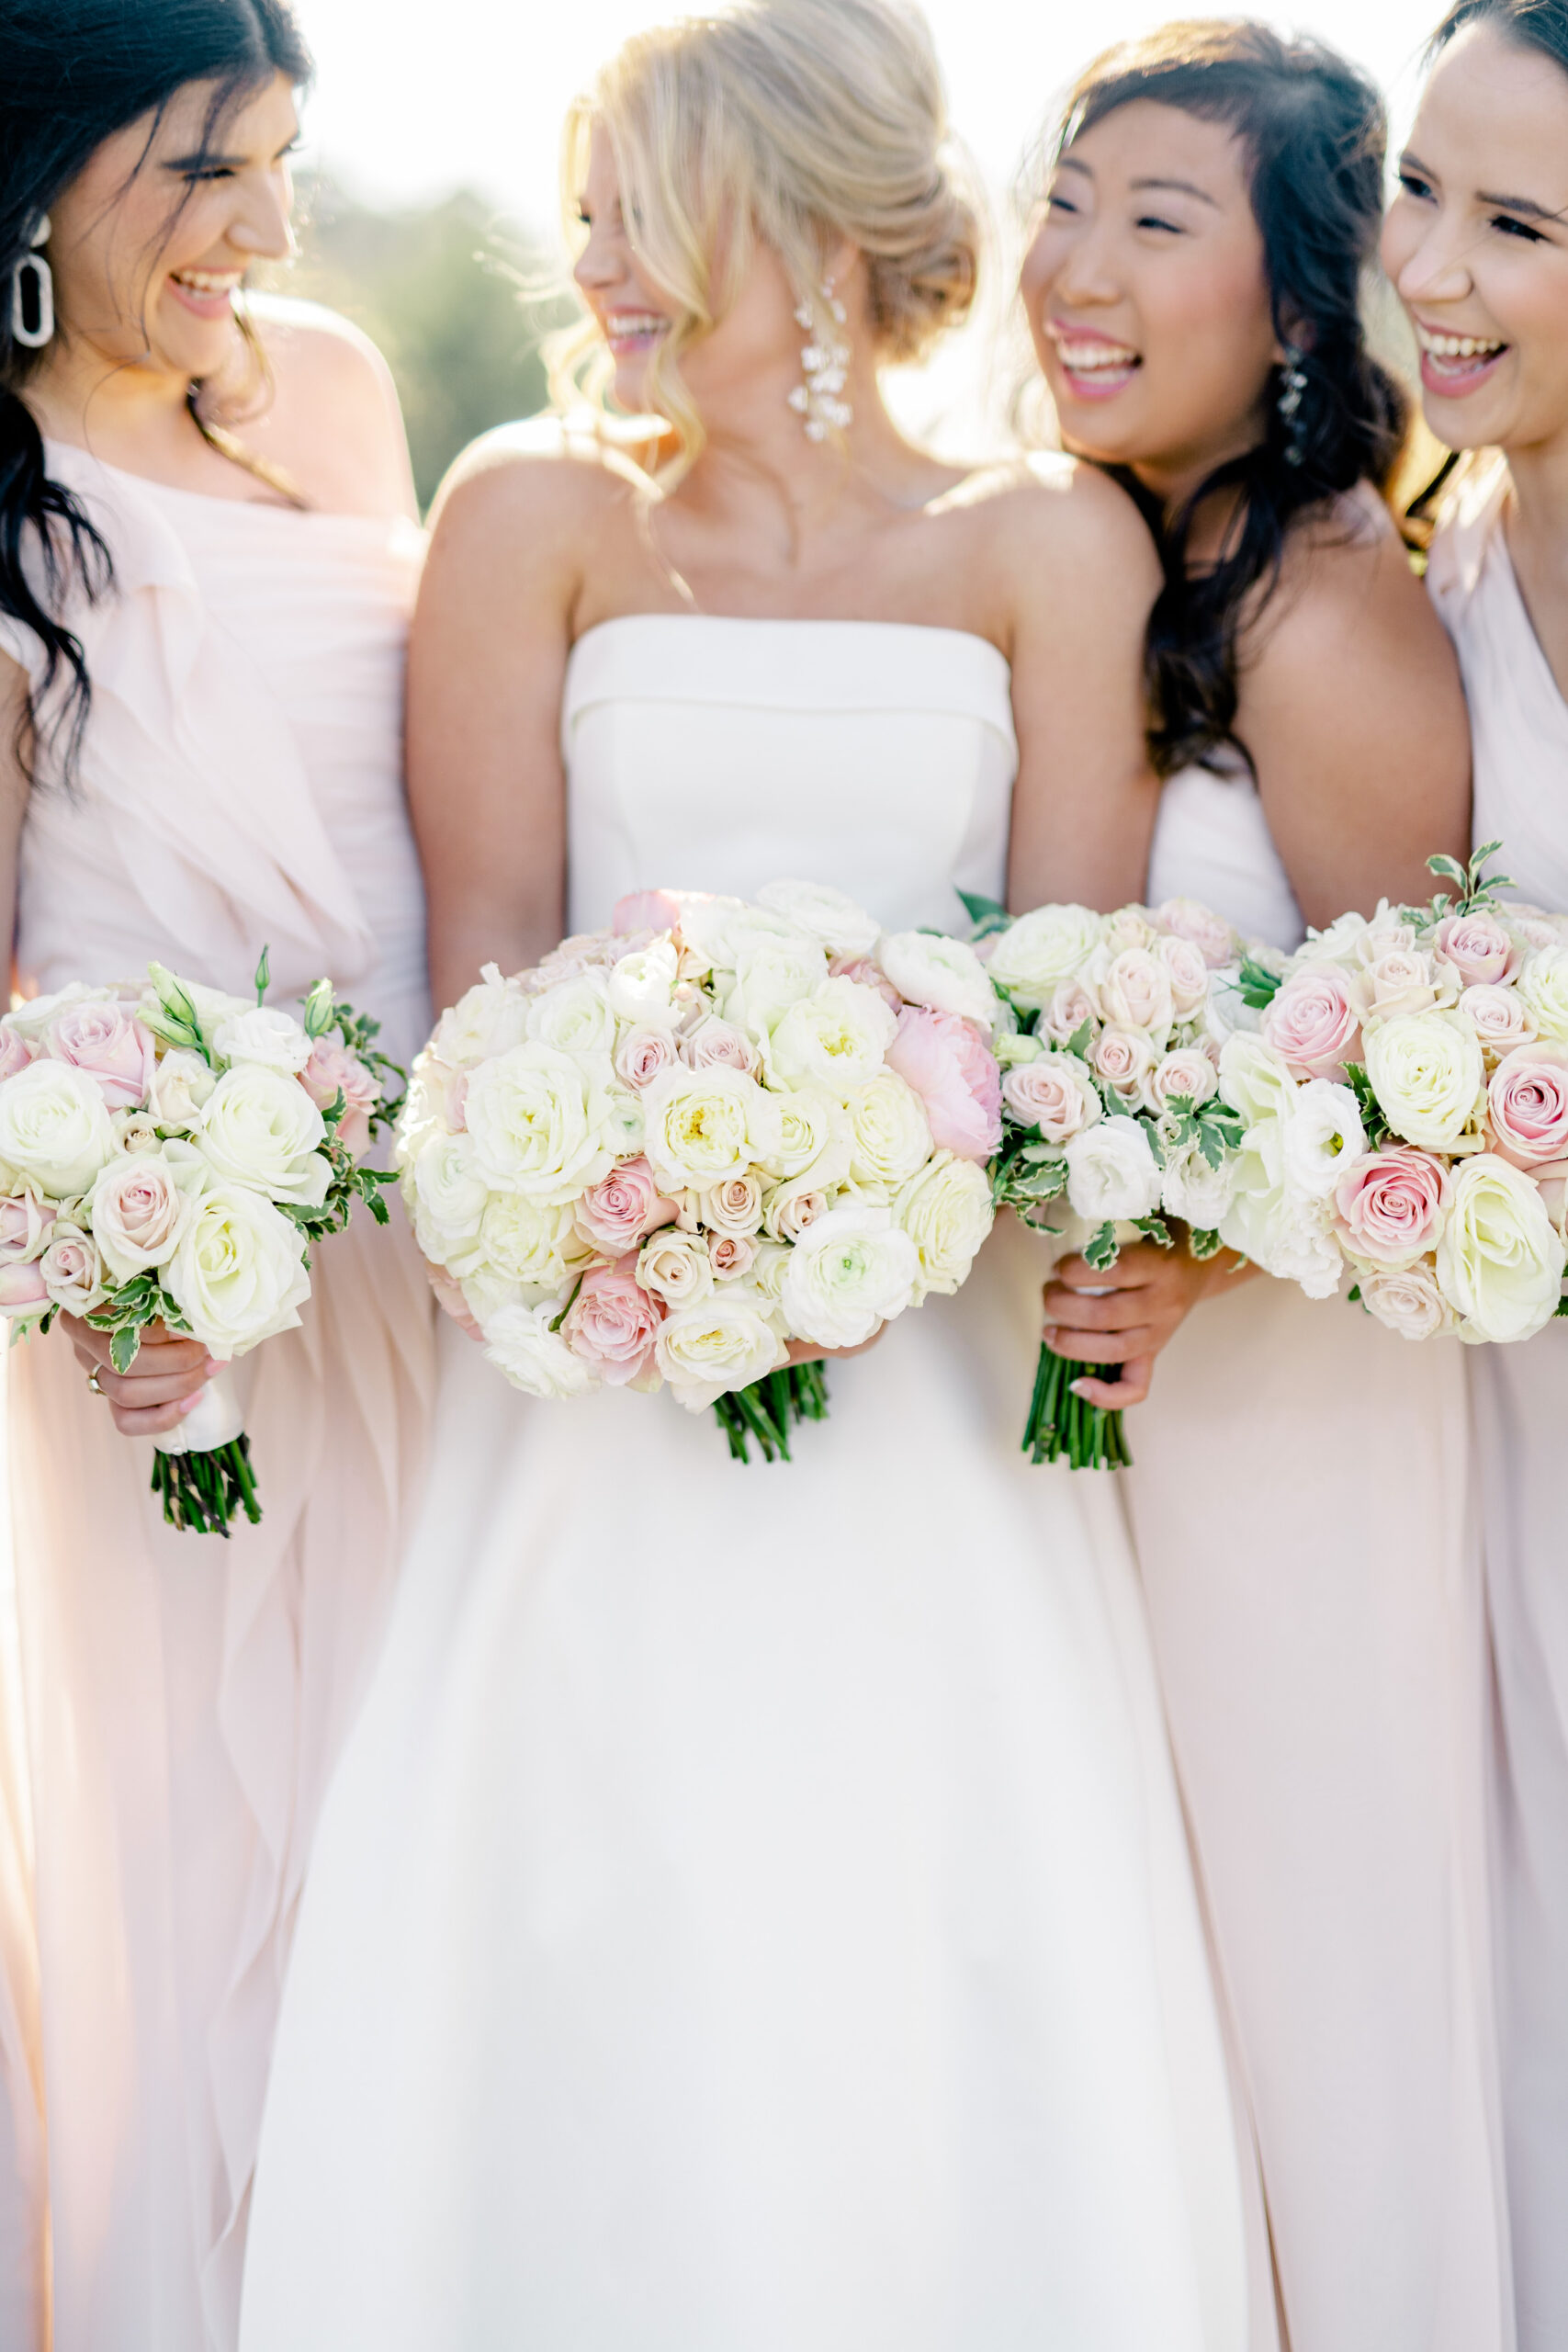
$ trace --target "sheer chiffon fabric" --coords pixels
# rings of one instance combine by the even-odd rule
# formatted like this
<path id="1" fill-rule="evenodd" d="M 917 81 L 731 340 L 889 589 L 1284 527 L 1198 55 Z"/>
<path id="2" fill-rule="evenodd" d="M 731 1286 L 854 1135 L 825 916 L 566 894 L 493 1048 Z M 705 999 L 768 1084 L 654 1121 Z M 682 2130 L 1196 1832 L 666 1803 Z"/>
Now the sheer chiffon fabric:
<path id="1" fill-rule="evenodd" d="M 1555 1322 L 1525 1344 L 1466 1351 L 1474 1406 L 1484 1525 L 1486 1593 L 1493 1668 L 1492 1815 L 1504 2097 L 1519 2342 L 1524 2352 L 1551 2352 L 1568 2340 L 1568 1574 L 1564 1573 L 1562 1434 L 1568 1424 L 1568 1326 Z M 1471 713 L 1474 750 L 1474 842 L 1503 842 L 1498 866 L 1514 878 L 1518 897 L 1556 910 L 1568 910 L 1568 710 L 1523 601 L 1504 534 L 1507 469 L 1499 456 L 1471 465 L 1443 513 L 1431 552 L 1427 583 L 1459 654 Z"/>
<path id="2" fill-rule="evenodd" d="M 11 1357 L 10 1443 L 17 1582 L 36 1853 L 41 2044 L 57 2352 L 225 2352 L 235 2340 L 243 2236 L 271 2039 L 293 1919 L 321 1797 L 361 1692 L 423 1456 L 434 1371 L 429 1293 L 407 1234 L 364 1217 L 318 1251 L 303 1323 L 238 1365 L 265 1517 L 225 1544 L 165 1529 L 148 1488 L 152 1448 L 120 1439 L 59 1334 Z M 388 1050 L 404 1059 L 428 1028 L 421 888 L 400 786 L 401 654 L 420 547 L 412 526 L 222 501 L 155 486 L 54 446 L 51 469 L 82 492 L 114 550 L 116 589 L 76 616 L 95 688 L 79 788 L 34 792 L 21 848 L 17 960 L 29 989 L 136 975 L 153 956 L 200 981 L 243 992 L 266 945 L 276 1001 L 288 1002 L 324 971 L 383 1024 Z M 26 662 L 37 651 L 18 635 L 5 649 Z"/>
<path id="3" fill-rule="evenodd" d="M 1149 1400 L 1129 1422 L 1134 1467 L 1122 1478 L 1187 1815 L 1261 2165 L 1280 2301 L 1292 2352 L 1505 2352 L 1512 2341 L 1488 1948 L 1482 1808 L 1484 1663 L 1461 1349 L 1407 1343 L 1340 1298 L 1313 1303 L 1292 1286 L 1260 1277 L 1199 1307 L 1160 1358 Z M 1304 930 L 1251 779 L 1191 769 L 1167 784 L 1150 865 L 1150 900 L 1183 894 L 1209 902 L 1248 933 L 1292 948 Z"/>
<path id="4" fill-rule="evenodd" d="M 1018 1453 L 1038 1328 L 1039 1252 L 1012 1227 L 994 1236 L 965 1290 L 902 1318 L 866 1358 L 831 1366 L 832 1419 L 800 1432 L 792 1465 L 733 1464 L 710 1418 L 617 1390 L 561 1406 L 520 1397 L 456 1331 L 446 1334 L 433 1474 L 375 1682 L 327 1804 L 292 1962 L 258 2169 L 242 2334 L 244 2351 L 511 2352 L 1242 2352 L 1242 2230 L 1222 2050 L 1139 1604 L 1112 1496 Z M 1000 893 L 1014 754 L 1006 662 L 980 639 L 904 626 L 679 617 L 626 619 L 592 631 L 574 651 L 566 695 L 573 926 L 603 925 L 624 891 L 660 884 L 745 893 L 792 873 L 847 888 L 896 926 L 963 921 L 953 885 Z"/>

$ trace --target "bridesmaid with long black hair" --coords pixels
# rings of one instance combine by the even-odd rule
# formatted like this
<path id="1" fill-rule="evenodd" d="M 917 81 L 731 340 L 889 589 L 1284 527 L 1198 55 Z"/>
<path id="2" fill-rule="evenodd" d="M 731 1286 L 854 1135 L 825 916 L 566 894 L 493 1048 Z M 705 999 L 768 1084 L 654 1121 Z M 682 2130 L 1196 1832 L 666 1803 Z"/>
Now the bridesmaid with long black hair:
<path id="1" fill-rule="evenodd" d="M 400 779 L 402 653 L 421 551 L 405 442 L 386 368 L 352 329 L 299 305 L 248 306 L 240 290 L 254 264 L 288 254 L 295 94 L 310 62 L 285 0 L 6 0 L 0 33 L 0 895 L 24 990 L 131 976 L 156 956 L 201 983 L 243 992 L 266 944 L 280 999 L 330 973 L 405 1058 L 428 1029 L 421 886 Z M 434 1371 L 429 1296 L 406 1232 L 361 1221 L 319 1252 L 302 1328 L 280 1334 L 239 1366 L 265 1516 L 224 1543 L 164 1528 L 149 1488 L 150 1438 L 175 1424 L 205 1376 L 194 1342 L 153 1339 L 122 1378 L 82 1324 L 11 1355 L 10 1450 L 34 1838 L 40 2030 L 32 2035 L 31 1928 L 18 1892 L 0 1933 L 13 1997 L 0 2004 L 0 2062 L 18 2156 L 0 2161 L 1 2337 L 8 2352 L 43 2340 L 39 2146 L 47 2144 L 56 2352 L 220 2352 L 233 2341 L 250 2188 L 277 2000 L 319 1800 L 361 1686 L 422 1457 Z"/>
<path id="2" fill-rule="evenodd" d="M 1510 2336 L 1480 1817 L 1483 1657 L 1468 1514 L 1462 1351 L 1409 1346 L 1348 1305 L 1147 1246 L 1123 1253 L 1113 1278 L 1069 1264 L 1045 1304 L 1062 1353 L 1123 1365 L 1125 1385 L 1087 1384 L 1108 1404 L 1145 1393 L 1152 1352 L 1171 1340 L 1130 1431 L 1135 1465 L 1124 1482 L 1178 1761 L 1257 2136 L 1283 2320 L 1292 2352 L 1502 2352 Z M 1334 52 L 1247 22 L 1183 23 L 1106 54 L 1073 92 L 1024 285 L 1032 329 L 1067 445 L 1113 469 L 1145 512 L 1166 566 L 1146 642 L 1150 754 L 1165 779 L 1147 887 L 1151 900 L 1190 895 L 1284 949 L 1346 910 L 1428 893 L 1427 854 L 1468 846 L 1468 742 L 1459 675 L 1382 499 L 1405 427 L 1403 396 L 1367 350 L 1358 296 L 1380 221 L 1383 120 L 1374 89 Z"/>
<path id="3" fill-rule="evenodd" d="M 1383 259 L 1418 336 L 1425 414 L 1438 438 L 1464 458 L 1438 517 L 1427 581 L 1457 648 L 1469 699 L 1474 743 L 1476 841 L 1504 840 L 1502 865 L 1528 900 L 1568 910 L 1568 8 L 1562 0 L 1461 0 L 1444 18 L 1383 233 Z M 1568 2340 L 1568 1582 L 1564 1573 L 1562 1442 L 1568 1417 L 1568 1333 L 1553 1326 L 1522 1346 L 1476 1348 L 1467 1356 L 1477 1419 L 1495 1710 L 1495 1886 L 1505 2115 L 1519 2340 L 1526 2352 L 1554 2352 Z"/>

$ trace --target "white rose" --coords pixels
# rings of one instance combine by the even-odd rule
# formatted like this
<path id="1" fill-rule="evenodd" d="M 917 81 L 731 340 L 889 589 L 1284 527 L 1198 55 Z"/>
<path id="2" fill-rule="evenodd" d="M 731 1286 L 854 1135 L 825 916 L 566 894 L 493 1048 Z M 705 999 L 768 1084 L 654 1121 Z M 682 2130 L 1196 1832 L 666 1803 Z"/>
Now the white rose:
<path id="1" fill-rule="evenodd" d="M 144 1156 L 159 1151 L 162 1140 L 154 1115 L 149 1111 L 116 1110 L 110 1115 L 118 1154 L 126 1156 Z"/>
<path id="2" fill-rule="evenodd" d="M 105 1303 L 107 1294 L 101 1254 L 92 1235 L 62 1217 L 51 1228 L 49 1244 L 39 1261 L 39 1270 L 50 1301 L 62 1312 L 80 1318 L 89 1315 Z"/>
<path id="3" fill-rule="evenodd" d="M 874 917 L 845 894 L 826 886 L 786 880 L 767 884 L 758 893 L 759 903 L 816 938 L 831 956 L 855 959 L 868 955 L 874 946 L 881 928 Z"/>
<path id="4" fill-rule="evenodd" d="M 243 1353 L 274 1333 L 299 1326 L 299 1308 L 310 1292 L 304 1262 L 304 1235 L 266 1197 L 247 1185 L 212 1182 L 193 1200 L 190 1217 L 162 1279 L 195 1338 L 220 1359 Z"/>
<path id="5" fill-rule="evenodd" d="M 885 1208 L 847 1207 L 831 1210 L 815 1220 L 797 1241 L 783 1283 L 782 1306 L 794 1334 L 823 1348 L 853 1347 L 871 1338 L 881 1323 L 900 1314 L 912 1301 L 921 1273 L 916 1244 Z"/>
<path id="6" fill-rule="evenodd" d="M 1406 1141 L 1427 1149 L 1451 1148 L 1474 1117 L 1486 1082 L 1482 1051 L 1472 1028 L 1461 1017 L 1450 1012 L 1433 1011 L 1393 1016 L 1365 1034 L 1363 1043 L 1367 1069 L 1378 1102 L 1391 1127 Z"/>
<path id="7" fill-rule="evenodd" d="M 201 1110 L 212 1093 L 217 1080 L 208 1064 L 196 1052 L 173 1048 L 163 1055 L 155 1067 L 150 1091 L 150 1110 L 159 1126 L 171 1132 L 188 1133 L 197 1125 Z"/>
<path id="8" fill-rule="evenodd" d="M 194 1209 L 193 1196 L 177 1182 L 174 1170 L 161 1154 L 120 1158 L 100 1171 L 92 1189 L 89 1216 L 92 1230 L 104 1261 L 116 1283 L 126 1283 L 150 1269 L 166 1264 L 179 1244 Z"/>
<path id="9" fill-rule="evenodd" d="M 707 1295 L 713 1288 L 714 1275 L 710 1254 L 702 1237 L 665 1227 L 644 1243 L 636 1272 L 638 1285 L 673 1308 L 692 1304 Z"/>
<path id="10" fill-rule="evenodd" d="M 853 1145 L 849 1115 L 843 1103 L 823 1088 L 803 1085 L 771 1094 L 778 1121 L 778 1142 L 765 1162 L 769 1171 L 786 1181 L 810 1173 L 818 1183 L 829 1186 L 842 1180 L 849 1171 Z"/>
<path id="11" fill-rule="evenodd" d="M 931 1156 L 932 1136 L 921 1098 L 897 1074 L 885 1069 L 852 1097 L 847 1106 L 852 1137 L 850 1177 L 858 1182 L 899 1185 L 913 1176 Z"/>
<path id="12" fill-rule="evenodd" d="M 693 1070 L 682 1066 L 659 1073 L 642 1093 L 646 1152 L 660 1191 L 667 1195 L 687 1189 L 702 1192 L 748 1171 L 755 1164 L 772 1165 L 780 1147 L 780 1115 L 773 1097 L 744 1073 L 721 1066 Z"/>
<path id="13" fill-rule="evenodd" d="M 664 1030 L 672 1028 L 679 1014 L 674 1001 L 678 977 L 679 954 L 672 941 L 660 938 L 647 948 L 624 956 L 608 971 L 606 1001 L 618 1020 L 639 1027 Z"/>
<path id="14" fill-rule="evenodd" d="M 1026 1008 L 1044 1008 L 1060 982 L 1074 977 L 1105 933 L 1105 919 L 1088 908 L 1073 904 L 1048 905 L 1021 917 L 998 937 L 987 967 L 993 981 Z"/>
<path id="15" fill-rule="evenodd" d="M 242 1062 L 222 1074 L 203 1110 L 193 1139 L 220 1179 L 264 1193 L 270 1198 L 319 1207 L 325 1199 L 332 1170 L 321 1148 L 327 1136 L 322 1115 L 298 1080 L 263 1065 Z"/>
<path id="16" fill-rule="evenodd" d="M 1522 966 L 1515 986 L 1541 1038 L 1556 1044 L 1568 1044 L 1568 947 L 1559 944 L 1535 949 Z"/>
<path id="17" fill-rule="evenodd" d="M 1220 1062 L 1220 1092 L 1224 1102 L 1239 1113 L 1248 1126 L 1267 1118 L 1288 1116 L 1297 1085 L 1281 1056 L 1258 1037 L 1239 1032 L 1226 1038 L 1222 1047 Z"/>
<path id="18" fill-rule="evenodd" d="M 1306 942 L 1314 961 L 1330 961 L 1348 969 L 1356 968 L 1363 960 L 1362 952 L 1371 930 L 1367 918 L 1350 911 L 1322 931 L 1308 928 Z"/>
<path id="19" fill-rule="evenodd" d="M 1489 1152 L 1464 1160 L 1454 1173 L 1450 1207 L 1437 1246 L 1435 1271 L 1444 1295 L 1462 1320 L 1460 1336 L 1468 1340 L 1506 1342 L 1528 1339 L 1552 1318 L 1562 1289 L 1565 1250 L 1532 1179 Z"/>
<path id="20" fill-rule="evenodd" d="M 894 1218 L 915 1244 L 919 1263 L 915 1304 L 930 1294 L 951 1295 L 967 1278 L 976 1255 L 991 1229 L 995 1215 L 988 1178 L 981 1165 L 944 1151 L 936 1155 L 906 1183 L 893 1203 Z"/>
<path id="21" fill-rule="evenodd" d="M 877 960 L 884 973 L 907 1001 L 972 1021 L 988 1034 L 995 1024 L 998 1009 L 991 979 L 973 947 L 961 941 L 915 930 L 885 936 L 877 949 Z"/>
<path id="22" fill-rule="evenodd" d="M 694 892 L 672 893 L 680 906 L 679 932 L 687 966 L 701 965 L 723 970 L 734 969 L 728 937 L 733 925 L 743 925 L 752 910 L 739 898 Z M 793 934 L 800 928 L 779 918 L 771 918 Z"/>
<path id="23" fill-rule="evenodd" d="M 832 978 L 785 1010 L 773 1030 L 769 1057 L 773 1077 L 789 1084 L 816 1082 L 843 1100 L 884 1068 L 884 1056 L 897 1031 L 897 1017 L 877 991 L 845 978 Z"/>
<path id="24" fill-rule="evenodd" d="M 616 1042 L 616 1019 L 609 1001 L 608 975 L 602 969 L 592 968 L 558 983 L 531 1000 L 527 1009 L 527 1037 L 581 1060 L 597 1057 L 609 1063 Z"/>
<path id="25" fill-rule="evenodd" d="M 575 1225 L 570 1204 L 544 1205 L 523 1194 L 493 1193 L 486 1200 L 473 1241 L 453 1247 L 446 1261 L 464 1278 L 481 1277 L 511 1293 L 520 1290 L 558 1295 L 588 1255 Z"/>
<path id="26" fill-rule="evenodd" d="M 95 1080 L 71 1065 L 40 1058 L 0 1083 L 0 1160 L 35 1182 L 40 1191 L 55 1198 L 70 1198 L 87 1191 L 99 1170 L 118 1152 L 116 1139 L 104 1093 Z"/>
<path id="27" fill-rule="evenodd" d="M 542 1042 L 530 1039 L 480 1064 L 469 1076 L 465 1114 L 477 1173 L 491 1190 L 524 1193 L 544 1205 L 567 1204 L 606 1174 L 617 1157 L 618 1135 L 615 1105 L 593 1069 Z"/>
<path id="28" fill-rule="evenodd" d="M 755 1173 L 731 1178 L 704 1193 L 700 1204 L 701 1222 L 711 1231 L 737 1239 L 753 1235 L 761 1228 L 763 1210 L 763 1186 Z"/>
<path id="29" fill-rule="evenodd" d="M 1299 1086 L 1283 1134 L 1284 1170 L 1290 1182 L 1313 1199 L 1326 1199 L 1348 1170 L 1366 1150 L 1366 1139 L 1356 1098 L 1350 1088 L 1316 1078 Z"/>
<path id="30" fill-rule="evenodd" d="M 254 1063 L 295 1077 L 310 1059 L 312 1045 L 301 1023 L 284 1011 L 261 1005 L 226 1018 L 216 1030 L 212 1047 L 220 1059 L 231 1064 Z"/>
<path id="31" fill-rule="evenodd" d="M 811 1224 L 824 1216 L 837 1197 L 836 1189 L 818 1183 L 811 1170 L 774 1188 L 764 1196 L 763 1231 L 774 1241 L 795 1243 Z"/>
<path id="32" fill-rule="evenodd" d="M 749 1385 L 781 1365 L 788 1353 L 773 1327 L 766 1303 L 750 1281 L 728 1283 L 696 1303 L 673 1310 L 660 1324 L 655 1348 L 655 1363 L 679 1403 L 691 1411 L 704 1411 L 722 1395 Z"/>
<path id="33" fill-rule="evenodd" d="M 600 1386 L 598 1375 L 552 1326 L 561 1310 L 559 1299 L 535 1304 L 511 1303 L 497 1308 L 484 1323 L 484 1354 L 514 1386 L 533 1396 L 549 1399 L 578 1396 L 591 1393 Z"/>
<path id="34" fill-rule="evenodd" d="M 735 938 L 734 980 L 720 1008 L 728 1022 L 760 1040 L 770 1036 L 789 1007 L 817 991 L 828 979 L 827 956 L 819 944 L 804 932 L 791 937 L 766 932 L 750 932 Z"/>
<path id="35" fill-rule="evenodd" d="M 784 1283 L 793 1251 L 790 1245 L 777 1240 L 759 1239 L 750 1272 L 750 1284 L 770 1311 L 780 1308 Z"/>
<path id="36" fill-rule="evenodd" d="M 497 966 L 492 963 L 485 965 L 481 980 L 467 991 L 453 1007 L 444 1012 L 431 1040 L 431 1048 L 438 1058 L 454 1068 L 466 1069 L 522 1044 L 527 1034 L 528 998 L 516 980 L 503 980 Z"/>
<path id="37" fill-rule="evenodd" d="M 1160 1204 L 1161 1178 L 1144 1125 L 1132 1116 L 1119 1114 L 1072 1137 L 1064 1148 L 1068 1170 L 1067 1195 L 1072 1209 L 1089 1223 L 1134 1221 L 1153 1214 Z"/>
<path id="38" fill-rule="evenodd" d="M 438 1264 L 446 1264 L 454 1252 L 475 1239 L 489 1194 L 487 1186 L 476 1171 L 471 1146 L 466 1134 L 450 1135 L 439 1130 L 430 1133 L 412 1152 L 399 1148 L 402 1165 L 402 1191 L 422 1254 Z"/>
<path id="39" fill-rule="evenodd" d="M 1168 1157 L 1161 1174 L 1161 1204 L 1165 1213 L 1200 1230 L 1218 1230 L 1230 1207 L 1237 1180 L 1234 1156 L 1226 1155 L 1218 1169 L 1212 1168 L 1196 1142 L 1183 1151 Z"/>
<path id="40" fill-rule="evenodd" d="M 1386 1327 L 1410 1340 L 1422 1340 L 1453 1332 L 1457 1320 L 1428 1263 L 1419 1261 L 1405 1269 L 1377 1267 L 1358 1272 L 1360 1297 L 1373 1317 Z"/>

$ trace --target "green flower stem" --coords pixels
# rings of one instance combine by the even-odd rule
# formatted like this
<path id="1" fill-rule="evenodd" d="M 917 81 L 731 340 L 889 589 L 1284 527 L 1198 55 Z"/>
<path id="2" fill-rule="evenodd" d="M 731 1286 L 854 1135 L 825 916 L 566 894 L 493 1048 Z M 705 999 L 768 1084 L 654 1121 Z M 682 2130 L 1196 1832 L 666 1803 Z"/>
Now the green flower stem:
<path id="1" fill-rule="evenodd" d="M 1042 1343 L 1021 1449 L 1035 1465 L 1066 1458 L 1073 1469 L 1129 1467 L 1132 1459 L 1126 1440 L 1122 1412 L 1093 1405 L 1075 1393 L 1072 1384 L 1085 1375 L 1105 1380 L 1115 1376 L 1114 1368 L 1060 1357 Z"/>
<path id="2" fill-rule="evenodd" d="M 183 1532 L 215 1532 L 227 1539 L 231 1522 L 242 1510 L 252 1524 L 259 1523 L 262 1513 L 251 1464 L 248 1437 L 243 1434 L 220 1448 L 173 1455 L 155 1452 L 150 1489 L 162 1498 L 164 1521 Z"/>
<path id="3" fill-rule="evenodd" d="M 716 1401 L 714 1413 L 727 1438 L 732 1459 L 750 1462 L 750 1440 L 755 1439 L 766 1461 L 791 1460 L 788 1433 L 792 1423 L 825 1420 L 829 1407 L 823 1365 L 819 1362 L 785 1367 L 742 1389 L 728 1393 Z"/>

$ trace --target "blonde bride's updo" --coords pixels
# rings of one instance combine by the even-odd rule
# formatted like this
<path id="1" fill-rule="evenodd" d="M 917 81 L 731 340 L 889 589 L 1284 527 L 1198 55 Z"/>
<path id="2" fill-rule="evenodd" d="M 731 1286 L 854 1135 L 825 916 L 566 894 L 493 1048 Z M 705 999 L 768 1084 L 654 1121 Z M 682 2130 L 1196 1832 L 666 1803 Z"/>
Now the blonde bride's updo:
<path id="1" fill-rule="evenodd" d="M 959 159 L 950 147 L 942 76 L 923 20 L 897 0 L 736 0 L 734 6 L 647 31 L 628 40 L 568 115 L 563 151 L 563 196 L 570 231 L 584 182 L 590 137 L 601 130 L 615 157 L 628 238 L 649 276 L 682 309 L 649 368 L 649 401 L 675 430 L 687 463 L 702 446 L 702 428 L 679 377 L 679 354 L 727 314 L 749 269 L 754 237 L 774 248 L 820 334 L 831 335 L 833 321 L 819 315 L 827 259 L 846 238 L 864 255 L 877 359 L 894 364 L 919 359 L 942 332 L 967 315 L 976 288 L 983 231 Z M 553 371 L 557 398 L 582 395 L 575 379 L 588 339 L 574 333 Z"/>

